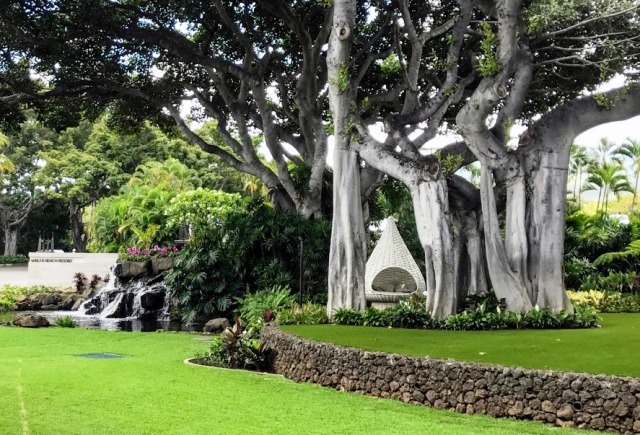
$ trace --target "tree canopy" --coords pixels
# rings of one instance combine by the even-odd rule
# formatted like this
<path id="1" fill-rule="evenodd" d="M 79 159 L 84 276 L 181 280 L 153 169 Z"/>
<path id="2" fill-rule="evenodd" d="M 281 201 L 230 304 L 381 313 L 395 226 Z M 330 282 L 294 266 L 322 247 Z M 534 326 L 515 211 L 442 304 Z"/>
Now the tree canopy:
<path id="1" fill-rule="evenodd" d="M 54 2 L 10 1 L 0 6 L 2 61 L 0 65 L 0 99 L 6 107 L 7 123 L 17 112 L 13 103 L 23 101 L 38 109 L 46 101 L 48 119 L 60 125 L 109 106 L 121 125 L 136 124 L 147 118 L 164 125 L 171 119 L 187 138 L 235 169 L 258 177 L 270 190 L 274 203 L 313 216 L 322 215 L 322 196 L 328 136 L 334 134 L 339 156 L 334 165 L 334 188 L 342 194 L 332 208 L 360 203 L 387 174 L 405 183 L 411 190 L 418 230 L 425 253 L 429 311 L 437 318 L 455 312 L 459 294 L 487 291 L 489 285 L 511 310 L 522 311 L 536 304 L 556 310 L 571 307 L 564 293 L 562 262 L 563 215 L 570 145 L 577 134 L 599 124 L 640 114 L 638 77 L 640 48 L 637 0 L 574 0 L 566 3 L 553 0 L 364 1 L 187 1 L 177 2 L 155 1 L 61 0 Z M 358 287 L 362 245 L 358 238 L 335 237 L 334 245 L 345 241 L 345 249 L 331 259 L 335 266 L 354 264 L 331 276 L 343 277 L 337 293 Z M 221 144 L 191 129 L 182 109 L 184 102 L 195 102 L 192 118 L 217 120 L 216 131 Z M 454 174 L 461 166 L 477 160 L 481 167 L 480 191 Z M 435 154 L 422 148 L 442 131 L 457 132 L 460 139 Z M 259 132 L 274 161 L 275 170 L 260 159 L 253 139 Z M 354 228 L 359 215 L 336 212 L 340 228 Z M 600 86 L 620 74 L 625 86 L 601 93 Z M 293 167 L 309 168 L 303 184 L 293 182 Z M 383 141 L 375 140 L 370 129 L 382 124 L 387 134 Z M 506 236 L 500 233 L 498 211 L 505 208 Z M 527 128 L 514 142 L 510 131 L 515 123 Z M 40 84 L 26 72 L 39 73 Z"/>

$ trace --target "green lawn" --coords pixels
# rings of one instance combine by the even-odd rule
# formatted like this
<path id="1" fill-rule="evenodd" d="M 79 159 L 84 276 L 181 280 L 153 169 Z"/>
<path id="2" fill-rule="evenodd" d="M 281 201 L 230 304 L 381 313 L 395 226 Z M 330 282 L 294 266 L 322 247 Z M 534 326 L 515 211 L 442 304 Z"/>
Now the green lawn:
<path id="1" fill-rule="evenodd" d="M 609 198 L 607 210 L 608 214 L 628 214 L 632 212 L 631 207 L 633 200 L 633 195 L 629 193 L 622 193 L 620 198 Z M 597 201 L 591 201 L 587 202 L 583 202 L 581 208 L 585 213 L 590 214 L 595 214 L 598 203 Z"/>
<path id="2" fill-rule="evenodd" d="M 588 432 L 549 427 L 533 422 L 520 422 L 459 414 L 332 390 L 309 384 L 297 384 L 276 376 L 188 366 L 181 361 L 206 348 L 195 336 L 187 334 L 133 333 L 55 328 L 34 330 L 0 327 L 0 435 L 47 434 L 137 434 L 312 434 L 396 433 L 473 434 L 584 434 Z M 127 355 L 125 359 L 94 360 L 79 358 L 76 354 L 107 352 Z"/>
<path id="3" fill-rule="evenodd" d="M 483 362 L 532 368 L 619 375 L 640 377 L 640 314 L 602 314 L 602 328 L 577 330 L 528 330 L 463 332 L 455 331 L 433 331 L 328 325 L 308 326 L 286 326 L 281 329 L 307 338 L 370 350 L 391 352 L 402 354 Z"/>

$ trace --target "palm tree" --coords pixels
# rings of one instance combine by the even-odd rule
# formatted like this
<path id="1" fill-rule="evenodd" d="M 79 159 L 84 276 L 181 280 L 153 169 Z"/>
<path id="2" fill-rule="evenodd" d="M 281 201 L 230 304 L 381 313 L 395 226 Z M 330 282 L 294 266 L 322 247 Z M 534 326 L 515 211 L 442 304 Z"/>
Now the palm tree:
<path id="1" fill-rule="evenodd" d="M 576 144 L 571 145 L 570 158 L 570 174 L 574 176 L 574 183 L 573 192 L 574 196 L 577 200 L 577 204 L 580 209 L 581 206 L 581 196 L 578 189 L 582 184 L 582 178 L 584 171 L 588 169 L 589 163 L 586 147 Z"/>
<path id="2" fill-rule="evenodd" d="M 589 169 L 589 175 L 587 179 L 587 184 L 583 190 L 599 190 L 599 197 L 597 207 L 598 211 L 602 205 L 602 211 L 607 212 L 608 208 L 608 197 L 612 192 L 618 199 L 622 191 L 633 192 L 629 183 L 628 178 L 621 163 L 614 161 L 603 165 L 592 164 Z"/>
<path id="3" fill-rule="evenodd" d="M 638 183 L 640 175 L 640 141 L 635 139 L 627 138 L 626 142 L 614 152 L 618 154 L 628 158 L 631 162 L 633 172 L 635 177 L 635 181 L 633 191 L 633 197 L 631 209 L 635 211 Z"/>
<path id="4" fill-rule="evenodd" d="M 600 166 L 604 166 L 613 160 L 616 161 L 615 154 L 616 153 L 615 144 L 607 138 L 601 138 L 601 139 L 598 145 L 595 149 L 596 159 Z"/>

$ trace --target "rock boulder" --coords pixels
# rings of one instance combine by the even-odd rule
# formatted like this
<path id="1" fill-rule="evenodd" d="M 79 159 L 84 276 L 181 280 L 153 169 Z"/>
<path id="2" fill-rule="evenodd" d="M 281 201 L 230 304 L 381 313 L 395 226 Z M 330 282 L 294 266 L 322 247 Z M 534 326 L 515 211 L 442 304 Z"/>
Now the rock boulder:
<path id="1" fill-rule="evenodd" d="M 207 322 L 203 328 L 203 332 L 208 333 L 221 333 L 227 328 L 231 326 L 231 324 L 229 320 L 225 318 L 216 318 Z"/>
<path id="2" fill-rule="evenodd" d="M 43 316 L 38 314 L 34 314 L 24 313 L 25 314 L 20 314 L 15 317 L 12 323 L 15 326 L 30 328 L 49 327 L 50 325 L 49 321 Z"/>

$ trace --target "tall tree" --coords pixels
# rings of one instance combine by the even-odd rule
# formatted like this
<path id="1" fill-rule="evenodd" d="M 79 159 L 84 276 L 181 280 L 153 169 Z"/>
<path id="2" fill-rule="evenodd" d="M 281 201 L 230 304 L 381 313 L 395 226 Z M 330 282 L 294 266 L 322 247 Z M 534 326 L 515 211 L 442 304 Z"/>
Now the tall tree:
<path id="1" fill-rule="evenodd" d="M 456 305 L 456 277 L 448 271 L 456 270 L 461 236 L 467 237 L 467 247 L 473 249 L 473 240 L 456 220 L 454 195 L 463 196 L 460 184 L 450 172 L 469 161 L 463 145 L 468 146 L 482 166 L 481 201 L 468 197 L 464 221 L 473 229 L 472 213 L 479 218 L 479 209 L 471 206 L 481 204 L 485 248 L 491 284 L 498 297 L 505 298 L 510 309 L 520 311 L 536 304 L 555 310 L 572 308 L 564 291 L 562 260 L 563 221 L 570 145 L 578 134 L 597 124 L 631 117 L 640 112 L 640 107 L 634 100 L 640 89 L 632 84 L 625 88 L 581 98 L 582 91 L 606 80 L 616 71 L 623 72 L 626 64 L 637 64 L 638 46 L 631 42 L 635 31 L 637 7 L 633 2 L 605 5 L 592 17 L 593 3 L 581 2 L 571 11 L 555 3 L 533 2 L 525 8 L 520 1 L 499 1 L 494 5 L 459 1 L 456 8 L 442 8 L 453 15 L 450 21 L 441 16 L 436 20 L 437 6 L 428 11 L 428 21 L 420 16 L 429 6 L 418 7 L 399 1 L 400 19 L 395 22 L 401 37 L 398 55 L 402 72 L 399 76 L 405 102 L 412 108 L 404 114 L 398 103 L 384 119 L 389 135 L 386 143 L 377 143 L 368 133 L 366 118 L 361 124 L 360 132 L 363 137 L 358 150 L 367 162 L 403 181 L 416 193 L 421 185 L 433 189 L 427 193 L 414 195 L 417 225 L 427 227 L 421 234 L 426 254 L 429 310 L 438 317 L 451 313 Z M 446 123 L 455 123 L 465 143 L 452 145 L 431 158 L 417 154 L 420 146 Z M 497 219 L 498 195 L 506 195 L 507 237 L 501 237 Z M 509 146 L 509 127 L 517 121 L 528 126 L 516 150 Z M 425 40 L 432 43 L 432 56 L 443 63 L 422 63 Z M 423 134 L 410 141 L 407 133 L 419 122 Z M 597 41 L 601 51 L 591 52 L 582 47 L 590 41 Z M 436 41 L 442 33 L 446 42 L 439 58 Z M 421 206 L 431 212 L 440 211 L 441 215 L 421 216 Z M 575 71 L 581 71 L 581 81 L 568 82 Z M 421 70 L 421 81 L 412 82 L 411 77 Z M 421 93 L 423 104 L 416 104 L 415 93 Z M 419 171 L 415 176 L 409 175 L 414 167 Z M 435 186 L 446 180 L 439 192 Z M 386 84 L 385 89 L 394 89 L 393 84 Z M 542 98 L 536 97 L 538 92 L 546 92 Z"/>
<path id="2" fill-rule="evenodd" d="M 6 156 L 12 163 L 14 170 L 0 174 L 0 183 L 2 187 L 0 198 L 0 221 L 4 235 L 4 255 L 16 255 L 19 232 L 27 222 L 30 215 L 45 205 L 45 200 L 42 189 L 38 189 L 34 177 L 39 167 L 38 151 L 52 146 L 56 138 L 55 133 L 41 126 L 36 121 L 31 119 L 20 125 L 19 130 L 9 135 L 8 144 L 5 150 Z"/>
<path id="3" fill-rule="evenodd" d="M 570 174 L 574 177 L 573 194 L 579 208 L 581 204 L 582 178 L 584 173 L 588 168 L 589 164 L 589 160 L 586 147 L 576 144 L 572 144 L 570 151 Z"/>
<path id="4" fill-rule="evenodd" d="M 345 123 L 350 145 L 368 165 L 360 173 L 362 194 L 380 178 L 371 167 L 402 181 L 411 190 L 419 235 L 425 252 L 429 312 L 441 318 L 457 310 L 459 289 L 481 288 L 487 281 L 479 265 L 486 263 L 492 289 L 518 312 L 536 304 L 555 310 L 572 309 L 564 291 L 562 253 L 570 145 L 578 134 L 598 124 L 638 115 L 640 89 L 635 81 L 640 49 L 635 41 L 640 23 L 636 1 L 576 0 L 569 5 L 557 2 L 519 0 L 420 2 L 400 1 L 357 2 L 349 61 L 339 65 L 338 85 L 353 92 L 341 92 L 340 107 L 349 99 L 349 121 Z M 26 92 L 35 101 L 62 94 L 75 96 L 78 108 L 89 97 L 92 103 L 117 100 L 130 118 L 168 114 L 189 138 L 238 169 L 260 177 L 281 207 L 297 208 L 309 217 L 321 214 L 321 190 L 326 152 L 326 93 L 330 86 L 324 45 L 333 26 L 333 2 L 315 2 L 181 2 L 180 7 L 160 1 L 86 2 L 70 0 L 43 7 L 31 1 L 11 2 L 0 10 L 3 42 L 17 52 L 30 54 L 41 74 L 55 78 L 55 87 L 42 93 Z M 218 121 L 218 130 L 227 148 L 215 147 L 189 129 L 180 114 L 179 105 L 183 99 L 198 100 L 205 114 Z M 423 155 L 421 148 L 439 132 L 455 129 L 462 138 L 436 154 Z M 479 160 L 482 174 L 480 192 L 455 174 L 458 167 Z M 260 130 L 277 166 L 274 172 L 257 157 L 250 132 Z M 628 79 L 624 88 L 582 96 L 618 73 Z M 312 168 L 303 192 L 291 180 L 290 162 Z M 510 142 L 510 127 L 517 122 L 527 127 L 514 150 Z M 497 217 L 503 203 L 507 225 L 506 237 L 502 237 Z M 377 141 L 370 131 L 380 124 L 385 126 L 387 138 Z"/>
<path id="5" fill-rule="evenodd" d="M 330 107 L 332 115 L 335 143 L 333 155 L 333 218 L 329 264 L 328 297 L 328 313 L 330 317 L 337 308 L 365 309 L 366 305 L 364 282 L 364 271 L 367 250 L 360 197 L 360 166 L 358 154 L 350 147 L 351 133 L 349 114 L 356 90 L 351 85 L 348 71 L 356 19 L 356 0 L 333 0 L 333 25 L 329 41 L 327 57 Z"/>
<path id="6" fill-rule="evenodd" d="M 588 174 L 587 183 L 584 190 L 599 190 L 599 198 L 597 210 L 602 210 L 605 214 L 608 210 L 608 203 L 610 195 L 613 194 L 618 198 L 622 192 L 632 192 L 633 190 L 630 185 L 628 178 L 621 163 L 614 161 L 607 163 L 601 164 L 594 162 L 589 169 Z"/>
<path id="7" fill-rule="evenodd" d="M 327 135 L 323 121 L 326 104 L 326 71 L 324 46 L 331 28 L 331 9 L 321 2 L 310 3 L 257 1 L 240 4 L 218 0 L 205 5 L 198 1 L 178 3 L 153 0 L 142 3 L 130 1 L 122 2 L 69 0 L 47 7 L 40 7 L 37 1 L 10 2 L 2 6 L 3 44 L 39 59 L 38 68 L 56 78 L 56 93 L 76 96 L 74 108 L 95 110 L 115 101 L 121 122 L 130 123 L 151 116 L 166 124 L 167 114 L 189 139 L 233 168 L 259 178 L 270 190 L 274 202 L 283 208 L 296 208 L 307 216 L 320 216 L 322 187 L 327 151 Z M 180 108 L 184 101 L 198 103 L 193 116 L 200 119 L 206 116 L 217 121 L 217 132 L 225 146 L 210 141 L 190 127 Z M 295 188 L 287 163 L 291 161 L 310 168 L 310 175 L 302 190 Z M 257 129 L 263 133 L 264 143 L 275 163 L 275 172 L 258 155 L 251 137 Z"/>
<path id="8" fill-rule="evenodd" d="M 53 187 L 46 192 L 49 197 L 64 199 L 68 205 L 74 248 L 79 252 L 84 252 L 88 241 L 85 231 L 83 215 L 86 207 L 97 202 L 102 197 L 117 194 L 120 187 L 127 183 L 139 165 L 149 161 L 163 161 L 172 157 L 178 159 L 190 168 L 198 172 L 201 186 L 212 188 L 224 188 L 234 191 L 240 189 L 240 180 L 237 172 L 221 167 L 217 158 L 184 141 L 180 136 L 169 137 L 158 128 L 146 123 L 131 132 L 123 132 L 109 127 L 109 116 L 104 116 L 94 123 L 84 120 L 76 127 L 67 129 L 60 134 L 57 147 L 38 153 L 44 164 L 37 174 L 37 180 L 41 184 Z"/>

